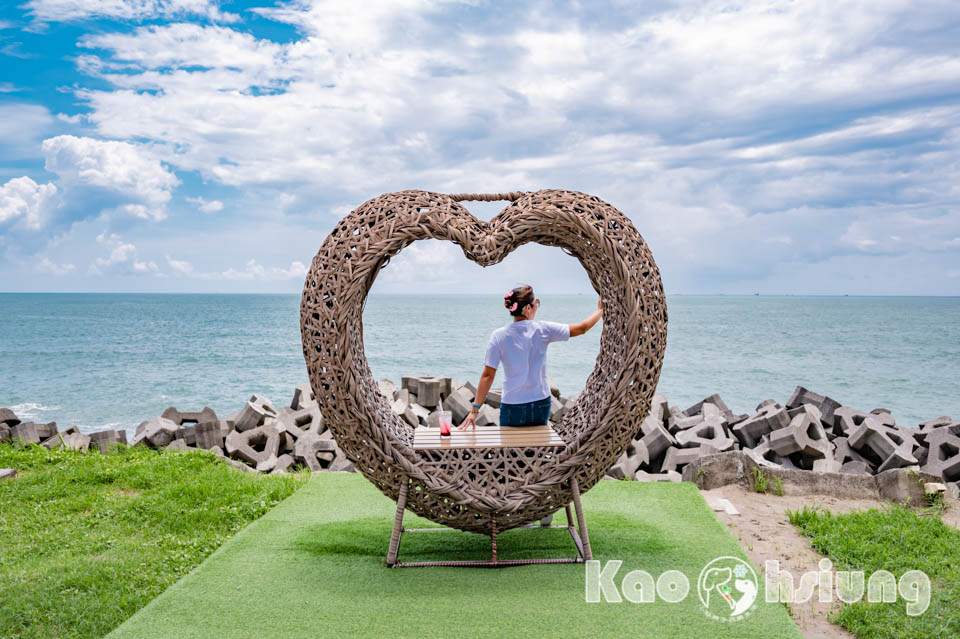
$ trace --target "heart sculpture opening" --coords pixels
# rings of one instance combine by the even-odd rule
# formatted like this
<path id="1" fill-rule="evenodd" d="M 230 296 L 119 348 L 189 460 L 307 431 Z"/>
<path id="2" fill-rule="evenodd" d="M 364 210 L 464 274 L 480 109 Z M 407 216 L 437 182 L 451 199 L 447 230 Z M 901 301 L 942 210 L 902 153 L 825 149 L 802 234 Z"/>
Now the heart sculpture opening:
<path id="1" fill-rule="evenodd" d="M 424 518 L 458 529 L 489 534 L 493 527 L 500 532 L 535 521 L 571 503 L 571 478 L 584 493 L 601 479 L 633 439 L 649 410 L 661 370 L 666 341 L 667 311 L 660 274 L 649 248 L 628 217 L 597 197 L 564 189 L 490 195 L 448 195 L 416 190 L 384 194 L 368 201 L 343 218 L 324 241 L 307 274 L 301 304 L 302 343 L 311 385 L 334 439 L 360 472 L 394 501 L 406 484 L 406 507 Z M 498 263 L 518 247 L 529 242 L 558 247 L 579 260 L 603 302 L 603 326 L 597 363 L 576 403 L 554 427 L 566 444 L 562 450 L 539 448 L 456 449 L 418 452 L 412 449 L 414 428 L 392 412 L 373 377 L 364 353 L 362 322 L 363 303 L 377 276 L 393 256 L 414 241 L 431 238 L 451 241 L 460 247 L 465 257 L 484 267 Z M 512 202 L 487 223 L 477 219 L 458 202 L 477 199 Z"/>

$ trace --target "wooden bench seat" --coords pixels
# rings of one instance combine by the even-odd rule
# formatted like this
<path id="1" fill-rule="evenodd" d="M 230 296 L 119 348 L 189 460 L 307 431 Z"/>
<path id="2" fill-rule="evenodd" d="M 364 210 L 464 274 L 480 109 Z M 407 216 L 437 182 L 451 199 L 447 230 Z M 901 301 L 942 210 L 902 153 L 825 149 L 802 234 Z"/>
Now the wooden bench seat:
<path id="1" fill-rule="evenodd" d="M 450 436 L 441 436 L 439 428 L 418 427 L 414 432 L 413 450 L 426 450 L 472 448 L 544 447 L 565 447 L 565 442 L 549 425 L 516 427 L 489 426 L 461 431 L 453 428 Z"/>

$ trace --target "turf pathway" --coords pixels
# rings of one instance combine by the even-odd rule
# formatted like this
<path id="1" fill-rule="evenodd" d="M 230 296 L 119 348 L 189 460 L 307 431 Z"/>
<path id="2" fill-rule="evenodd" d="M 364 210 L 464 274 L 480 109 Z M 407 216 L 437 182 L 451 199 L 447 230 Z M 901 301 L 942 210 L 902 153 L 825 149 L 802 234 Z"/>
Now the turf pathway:
<path id="1" fill-rule="evenodd" d="M 737 622 L 720 622 L 706 615 L 697 595 L 697 578 L 704 565 L 720 555 L 746 556 L 691 483 L 674 484 L 602 481 L 583 499 L 595 559 L 624 561 L 613 581 L 619 589 L 624 574 L 640 568 L 656 578 L 666 570 L 679 570 L 689 577 L 690 592 L 681 603 L 633 603 L 585 602 L 586 574 L 583 564 L 525 566 L 500 568 L 386 568 L 383 563 L 396 505 L 358 474 L 322 473 L 259 520 L 246 527 L 200 565 L 109 635 L 113 638 L 388 636 L 395 637 L 503 636 L 596 637 L 801 637 L 782 605 L 764 603 L 762 593 L 750 616 Z M 405 534 L 400 549 L 401 561 L 489 557 L 489 538 L 456 531 Z M 512 530 L 497 537 L 499 557 L 570 556 L 576 551 L 566 530 Z M 407 512 L 406 527 L 431 525 Z M 553 524 L 564 523 L 561 511 Z"/>

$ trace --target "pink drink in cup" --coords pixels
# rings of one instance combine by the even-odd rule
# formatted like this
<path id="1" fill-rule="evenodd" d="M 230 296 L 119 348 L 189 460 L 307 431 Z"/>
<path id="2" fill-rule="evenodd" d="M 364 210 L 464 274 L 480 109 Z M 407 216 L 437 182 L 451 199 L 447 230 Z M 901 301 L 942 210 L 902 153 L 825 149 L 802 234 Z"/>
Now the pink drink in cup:
<path id="1" fill-rule="evenodd" d="M 452 411 L 439 411 L 439 418 L 440 432 L 441 436 L 451 436 L 452 416 Z"/>

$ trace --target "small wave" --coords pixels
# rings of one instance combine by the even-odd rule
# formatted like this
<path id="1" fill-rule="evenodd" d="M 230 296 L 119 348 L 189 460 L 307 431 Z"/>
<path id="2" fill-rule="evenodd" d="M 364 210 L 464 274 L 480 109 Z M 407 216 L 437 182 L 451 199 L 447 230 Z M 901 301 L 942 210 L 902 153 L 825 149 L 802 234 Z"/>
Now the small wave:
<path id="1" fill-rule="evenodd" d="M 48 411 L 58 410 L 60 406 L 46 406 L 36 403 L 24 403 L 15 405 L 9 407 L 18 417 L 24 417 L 31 418 L 39 416 L 40 413 Z"/>
<path id="2" fill-rule="evenodd" d="M 101 423 L 95 424 L 81 423 L 73 424 L 79 429 L 84 432 L 91 431 L 89 432 L 100 430 L 116 429 L 125 430 L 121 422 L 111 422 L 109 423 Z"/>
<path id="3" fill-rule="evenodd" d="M 74 424 L 80 431 L 82 433 L 87 434 L 107 430 L 119 430 L 127 432 L 128 439 L 133 436 L 135 429 L 129 426 L 124 426 L 122 422 L 109 422 L 111 423 L 95 424 L 86 424 L 84 423 Z"/>

